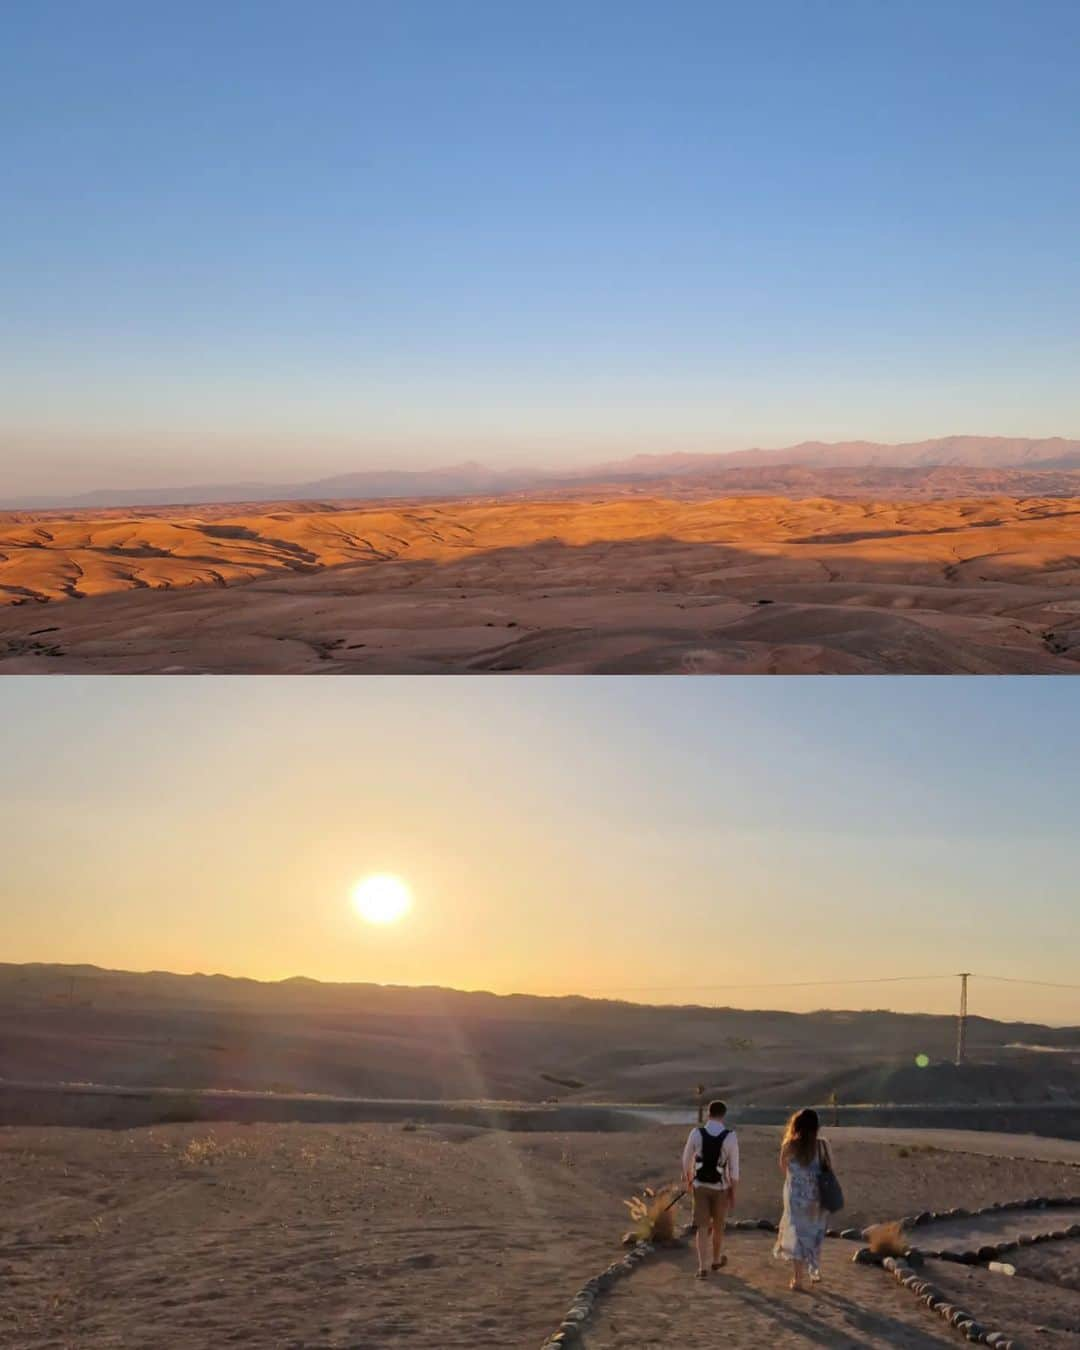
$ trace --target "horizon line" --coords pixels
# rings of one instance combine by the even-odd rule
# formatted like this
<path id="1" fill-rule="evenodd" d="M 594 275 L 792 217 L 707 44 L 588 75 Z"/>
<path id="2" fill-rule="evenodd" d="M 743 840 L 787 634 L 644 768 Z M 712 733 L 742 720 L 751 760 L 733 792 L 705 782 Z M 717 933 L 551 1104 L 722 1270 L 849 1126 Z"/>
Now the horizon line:
<path id="1" fill-rule="evenodd" d="M 422 481 L 439 475 L 470 470 L 506 478 L 530 476 L 556 481 L 585 479 L 605 470 L 617 470 L 641 461 L 682 461 L 723 460 L 738 456 L 762 454 L 771 456 L 818 447 L 827 450 L 861 446 L 884 450 L 897 450 L 959 442 L 990 442 L 1035 445 L 1080 443 L 1080 436 L 1061 435 L 1033 436 L 970 432 L 951 432 L 911 440 L 883 441 L 856 437 L 830 441 L 811 436 L 779 446 L 755 444 L 724 450 L 636 450 L 622 458 L 602 459 L 575 467 L 571 465 L 545 468 L 529 461 L 497 468 L 481 460 L 467 458 L 427 467 L 408 468 L 392 464 L 327 473 L 309 480 L 250 479 L 233 482 L 215 480 L 160 487 L 101 486 L 66 493 L 28 492 L 0 500 L 0 510 L 49 509 L 52 501 L 58 509 L 75 509 L 70 503 L 85 501 L 88 508 L 96 504 L 92 499 L 113 494 L 148 494 L 223 491 L 241 488 L 260 490 L 282 488 L 286 501 L 288 489 L 308 489 L 343 478 L 408 477 Z M 245 497 L 224 498 L 193 504 L 179 497 L 171 501 L 122 503 L 129 506 L 244 503 Z M 997 468 L 1021 466 L 1003 465 Z"/>

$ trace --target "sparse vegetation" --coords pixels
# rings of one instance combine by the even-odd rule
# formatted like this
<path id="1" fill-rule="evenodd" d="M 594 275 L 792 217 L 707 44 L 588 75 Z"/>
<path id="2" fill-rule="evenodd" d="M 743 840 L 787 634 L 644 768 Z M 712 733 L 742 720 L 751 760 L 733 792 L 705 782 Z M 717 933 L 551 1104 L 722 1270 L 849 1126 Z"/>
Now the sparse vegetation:
<path id="1" fill-rule="evenodd" d="M 868 1245 L 874 1254 L 883 1258 L 887 1256 L 900 1257 L 907 1251 L 909 1244 L 905 1236 L 902 1224 L 898 1221 L 891 1221 L 871 1226 L 868 1230 Z"/>
<path id="2" fill-rule="evenodd" d="M 216 1137 L 212 1132 L 206 1135 L 191 1138 L 180 1154 L 181 1159 L 184 1163 L 198 1165 L 212 1163 L 218 1155 L 220 1148 Z"/>
<path id="3" fill-rule="evenodd" d="M 648 1241 L 660 1243 L 671 1241 L 674 1237 L 677 1199 L 681 1193 L 681 1187 L 676 1184 L 671 1184 L 656 1190 L 647 1186 L 640 1195 L 636 1195 L 623 1202 L 629 1210 L 634 1225 L 623 1237 L 623 1241 Z"/>

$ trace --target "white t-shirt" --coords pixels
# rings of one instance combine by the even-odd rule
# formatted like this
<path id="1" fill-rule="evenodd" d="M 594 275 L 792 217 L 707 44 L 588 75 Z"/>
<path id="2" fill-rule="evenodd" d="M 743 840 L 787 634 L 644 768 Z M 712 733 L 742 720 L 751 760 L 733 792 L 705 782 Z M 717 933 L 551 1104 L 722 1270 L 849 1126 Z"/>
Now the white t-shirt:
<path id="1" fill-rule="evenodd" d="M 719 1135 L 727 1128 L 722 1121 L 709 1118 L 702 1127 L 695 1126 L 689 1134 L 682 1156 L 682 1170 L 684 1176 L 692 1170 L 699 1151 L 698 1129 L 703 1128 L 714 1137 Z M 721 1148 L 721 1164 L 726 1163 L 727 1171 L 728 1185 L 739 1180 L 739 1151 L 737 1138 L 733 1130 L 729 1130 Z M 705 1189 L 718 1190 L 727 1188 L 717 1183 L 708 1183 L 695 1180 L 692 1185 Z"/>

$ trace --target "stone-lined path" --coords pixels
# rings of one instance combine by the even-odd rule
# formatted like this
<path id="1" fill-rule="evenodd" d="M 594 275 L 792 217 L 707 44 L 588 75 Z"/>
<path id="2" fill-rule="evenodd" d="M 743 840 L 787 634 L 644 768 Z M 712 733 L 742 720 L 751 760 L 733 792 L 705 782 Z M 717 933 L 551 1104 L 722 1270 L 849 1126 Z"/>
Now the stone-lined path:
<path id="1" fill-rule="evenodd" d="M 1049 1207 L 1040 1209 L 1002 1211 L 961 1218 L 935 1221 L 919 1226 L 908 1235 L 912 1245 L 921 1249 L 959 1253 L 975 1251 L 982 1247 L 1068 1230 L 1080 1224 L 1080 1208 Z M 1080 1236 L 1080 1229 L 1071 1236 Z"/>
<path id="2" fill-rule="evenodd" d="M 914 1254 L 909 1263 L 885 1261 L 891 1278 L 885 1279 L 864 1248 L 852 1261 L 850 1244 L 835 1239 L 824 1244 L 823 1283 L 802 1294 L 787 1289 L 788 1267 L 772 1258 L 773 1234 L 747 1223 L 746 1229 L 728 1230 L 728 1267 L 700 1282 L 694 1278 L 696 1259 L 689 1242 L 659 1252 L 644 1246 L 624 1261 L 623 1278 L 600 1299 L 583 1291 L 585 1315 L 554 1340 L 592 1350 L 638 1350 L 646 1346 L 714 1346 L 717 1336 L 734 1348 L 767 1345 L 785 1350 L 815 1346 L 897 1346 L 902 1348 L 955 1344 L 957 1338 L 1015 1349 L 1019 1327 L 1047 1337 L 1048 1345 L 1057 1343 L 1059 1333 L 1080 1334 L 1080 1302 L 1069 1289 L 1041 1293 L 1022 1280 L 1012 1285 L 1017 1298 L 1002 1305 L 997 1289 L 984 1283 L 986 1261 L 998 1257 L 1000 1248 L 1025 1251 L 1033 1245 L 1070 1244 L 1080 1232 L 1080 1202 L 1042 1199 L 983 1210 L 920 1215 L 907 1220 L 909 1241 L 932 1259 L 933 1279 Z M 928 1313 L 943 1319 L 945 1328 L 935 1329 Z M 950 1286 L 951 1293 L 938 1287 L 935 1278 Z"/>
<path id="3" fill-rule="evenodd" d="M 957 1345 L 958 1338 L 877 1268 L 852 1264 L 853 1243 L 827 1241 L 823 1256 L 823 1282 L 811 1292 L 796 1295 L 787 1288 L 788 1267 L 771 1256 L 775 1237 L 770 1233 L 734 1232 L 727 1239 L 729 1262 L 725 1269 L 703 1281 L 695 1280 L 696 1259 L 689 1245 L 654 1254 L 599 1301 L 578 1342 L 584 1350 L 641 1350 L 677 1347 L 681 1350 L 713 1350 L 720 1344 L 727 1350 L 807 1350 L 811 1347 L 860 1350 L 868 1346 L 896 1347 L 900 1350 L 924 1350 Z"/>

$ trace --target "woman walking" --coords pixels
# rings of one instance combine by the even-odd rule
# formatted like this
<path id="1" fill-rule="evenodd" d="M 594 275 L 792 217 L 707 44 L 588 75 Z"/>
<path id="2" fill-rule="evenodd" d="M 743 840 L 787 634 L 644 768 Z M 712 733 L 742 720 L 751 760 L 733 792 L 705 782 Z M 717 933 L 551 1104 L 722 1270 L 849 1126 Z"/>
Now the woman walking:
<path id="1" fill-rule="evenodd" d="M 791 1290 L 802 1290 L 806 1275 L 813 1282 L 820 1281 L 820 1254 L 826 1226 L 826 1215 L 821 1203 L 820 1182 L 823 1164 L 831 1166 L 825 1141 L 819 1138 L 819 1118 L 814 1110 L 807 1108 L 794 1114 L 788 1122 L 781 1146 L 779 1164 L 785 1178 L 783 1193 L 783 1213 L 774 1255 L 792 1263 Z"/>

